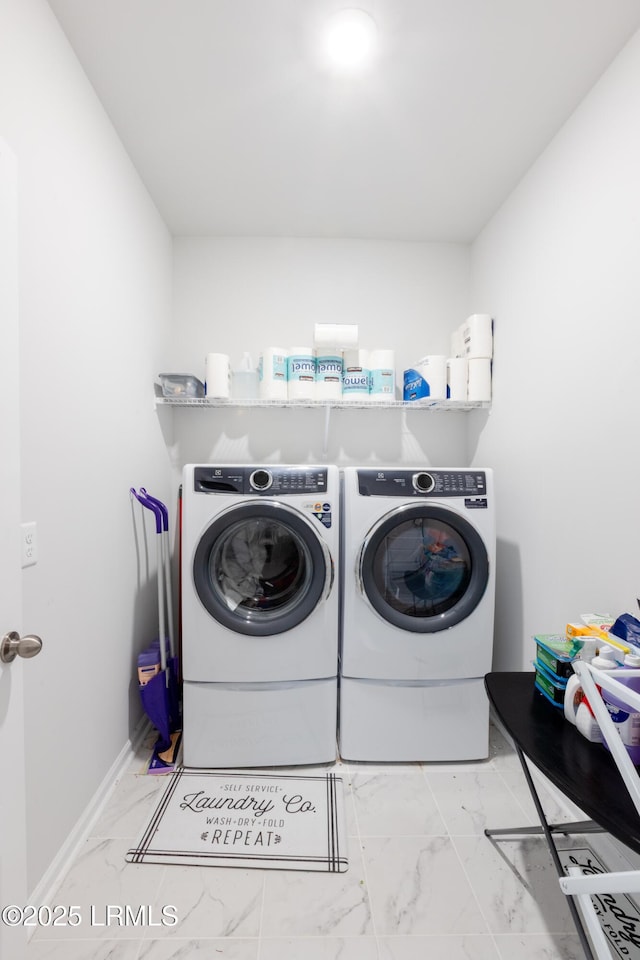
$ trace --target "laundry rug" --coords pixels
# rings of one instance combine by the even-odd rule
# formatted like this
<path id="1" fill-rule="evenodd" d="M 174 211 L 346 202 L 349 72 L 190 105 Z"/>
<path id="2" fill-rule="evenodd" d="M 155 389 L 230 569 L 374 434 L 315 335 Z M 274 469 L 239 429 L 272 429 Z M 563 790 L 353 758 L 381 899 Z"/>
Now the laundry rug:
<path id="1" fill-rule="evenodd" d="M 344 872 L 349 868 L 344 827 L 344 800 L 342 779 L 331 773 L 319 776 L 279 776 L 252 772 L 228 774 L 224 772 L 182 768 L 173 774 L 149 822 L 135 847 L 127 851 L 126 860 L 133 863 L 178 864 L 204 866 L 225 866 L 331 872 Z"/>
<path id="2" fill-rule="evenodd" d="M 640 960 L 640 913 L 635 903 L 628 895 L 620 893 L 619 894 L 593 894 L 591 898 L 602 929 L 615 955 L 626 960 Z M 564 870 L 568 873 L 568 867 L 579 867 L 585 876 L 610 872 L 608 868 L 600 861 L 589 846 L 582 848 L 574 848 L 557 851 Z"/>

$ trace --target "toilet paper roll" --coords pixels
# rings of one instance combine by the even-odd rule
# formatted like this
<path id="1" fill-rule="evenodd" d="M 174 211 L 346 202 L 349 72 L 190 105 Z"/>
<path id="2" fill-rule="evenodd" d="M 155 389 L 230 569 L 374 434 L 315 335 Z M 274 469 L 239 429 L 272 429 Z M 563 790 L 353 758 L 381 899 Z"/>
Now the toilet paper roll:
<path id="1" fill-rule="evenodd" d="M 342 395 L 342 387 L 343 365 L 342 355 L 337 353 L 325 353 L 319 352 L 316 358 L 316 399 L 320 400 L 341 399 Z"/>
<path id="2" fill-rule="evenodd" d="M 370 376 L 368 351 L 360 349 L 343 351 L 343 383 L 342 398 L 347 401 L 369 399 L 370 387 Z"/>
<path id="3" fill-rule="evenodd" d="M 468 361 L 468 373 L 467 396 L 468 401 L 473 402 L 489 402 L 491 399 L 491 360 L 487 358 L 470 358 Z"/>
<path id="4" fill-rule="evenodd" d="M 463 333 L 463 325 L 461 324 L 453 333 L 451 336 L 451 356 L 457 358 L 464 357 L 465 353 Z"/>
<path id="5" fill-rule="evenodd" d="M 395 396 L 395 351 L 390 349 L 375 349 L 370 351 L 369 356 L 370 384 L 370 399 L 376 401 L 394 400 Z"/>
<path id="6" fill-rule="evenodd" d="M 291 347 L 288 352 L 287 365 L 287 388 L 289 400 L 315 400 L 316 360 L 314 350 L 310 347 Z"/>
<path id="7" fill-rule="evenodd" d="M 467 389 L 468 363 L 466 358 L 462 357 L 453 357 L 447 359 L 446 365 L 447 373 L 446 395 L 447 399 L 454 401 L 467 401 Z"/>
<path id="8" fill-rule="evenodd" d="M 462 326 L 462 333 L 464 344 L 464 355 L 468 358 L 492 358 L 493 352 L 492 319 L 490 315 L 484 314 L 472 314 Z"/>
<path id="9" fill-rule="evenodd" d="M 342 324 L 330 324 L 316 323 L 314 329 L 314 343 L 316 350 L 324 348 L 333 348 L 337 350 L 354 349 L 358 347 L 358 325 Z"/>
<path id="10" fill-rule="evenodd" d="M 259 395 L 261 399 L 286 401 L 288 397 L 287 388 L 287 351 L 279 347 L 267 347 L 261 352 L 259 360 Z"/>
<path id="11" fill-rule="evenodd" d="M 230 385 L 231 379 L 230 360 L 228 355 L 219 353 L 208 353 L 205 358 L 205 393 L 207 397 L 222 399 L 227 399 L 230 395 Z"/>
<path id="12" fill-rule="evenodd" d="M 446 369 L 447 357 L 443 355 L 429 355 L 424 357 L 416 364 L 415 369 L 422 378 L 425 386 L 425 390 L 423 395 L 432 399 L 446 399 Z"/>

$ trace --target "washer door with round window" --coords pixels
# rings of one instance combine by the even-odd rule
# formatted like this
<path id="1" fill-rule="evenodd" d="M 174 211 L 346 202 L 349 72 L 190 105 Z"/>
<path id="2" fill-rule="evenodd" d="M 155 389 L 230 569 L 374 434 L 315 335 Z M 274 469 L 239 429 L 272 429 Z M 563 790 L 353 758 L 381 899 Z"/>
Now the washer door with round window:
<path id="1" fill-rule="evenodd" d="M 473 525 L 457 513 L 435 504 L 424 502 L 417 505 L 409 505 L 390 512 L 373 527 L 362 544 L 358 566 L 361 590 L 366 599 L 380 617 L 396 628 L 415 633 L 433 633 L 445 630 L 463 621 L 471 615 L 483 598 L 489 581 L 489 559 L 483 539 Z"/>
<path id="2" fill-rule="evenodd" d="M 253 637 L 265 637 L 289 632 L 304 622 L 328 596 L 333 581 L 333 565 L 329 550 L 302 514 L 281 503 L 261 500 L 243 503 L 219 515 L 204 532 L 196 548 L 193 561 L 194 587 L 201 602 L 214 620 L 235 633 Z"/>

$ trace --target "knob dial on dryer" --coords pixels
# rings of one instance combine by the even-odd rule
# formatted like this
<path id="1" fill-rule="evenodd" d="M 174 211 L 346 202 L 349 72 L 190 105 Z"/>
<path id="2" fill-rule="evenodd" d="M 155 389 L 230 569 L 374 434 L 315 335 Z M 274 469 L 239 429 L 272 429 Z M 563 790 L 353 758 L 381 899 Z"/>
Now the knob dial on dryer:
<path id="1" fill-rule="evenodd" d="M 415 490 L 420 493 L 427 493 L 432 491 L 435 485 L 435 481 L 432 475 L 426 472 L 421 472 L 413 475 L 412 479 L 412 483 Z"/>
<path id="2" fill-rule="evenodd" d="M 270 488 L 273 482 L 273 477 L 270 471 L 262 469 L 258 469 L 251 474 L 249 480 L 253 489 L 260 490 L 266 490 Z"/>

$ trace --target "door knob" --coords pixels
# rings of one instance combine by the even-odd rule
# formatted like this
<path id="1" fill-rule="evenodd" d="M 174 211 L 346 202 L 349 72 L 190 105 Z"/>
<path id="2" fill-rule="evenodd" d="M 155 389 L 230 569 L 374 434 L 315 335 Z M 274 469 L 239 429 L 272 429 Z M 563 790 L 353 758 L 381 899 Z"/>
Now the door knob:
<path id="1" fill-rule="evenodd" d="M 42 647 L 42 641 L 38 636 L 32 635 L 28 635 L 21 638 L 17 632 L 12 631 L 4 635 L 0 644 L 0 661 L 6 663 L 11 663 L 17 655 L 23 658 L 31 658 L 36 656 L 40 651 Z"/>

